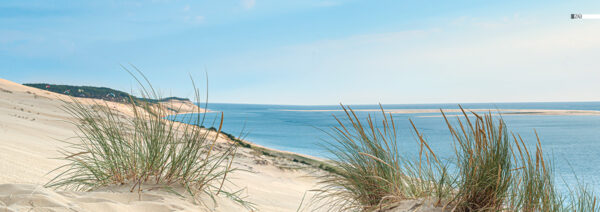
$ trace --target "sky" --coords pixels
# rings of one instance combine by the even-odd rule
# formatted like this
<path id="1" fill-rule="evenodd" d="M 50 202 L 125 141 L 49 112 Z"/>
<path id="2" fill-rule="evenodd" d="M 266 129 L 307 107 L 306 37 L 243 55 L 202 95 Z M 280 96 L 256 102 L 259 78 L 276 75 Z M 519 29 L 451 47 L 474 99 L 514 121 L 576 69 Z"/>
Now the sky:
<path id="1" fill-rule="evenodd" d="M 141 70 L 165 96 L 192 97 L 193 91 L 190 75 L 202 91 L 208 88 L 208 102 L 219 103 L 291 104 L 301 105 L 350 104 L 378 104 L 506 102 L 600 101 L 600 20 L 570 20 L 570 13 L 600 14 L 600 1 L 429 1 L 279 0 L 186 1 L 168 0 L 137 1 L 41 1 L 2 0 L 0 4 L 0 77 L 20 83 L 41 83 L 102 86 L 127 91 L 138 89 L 136 83 L 123 68 L 133 65 Z"/>

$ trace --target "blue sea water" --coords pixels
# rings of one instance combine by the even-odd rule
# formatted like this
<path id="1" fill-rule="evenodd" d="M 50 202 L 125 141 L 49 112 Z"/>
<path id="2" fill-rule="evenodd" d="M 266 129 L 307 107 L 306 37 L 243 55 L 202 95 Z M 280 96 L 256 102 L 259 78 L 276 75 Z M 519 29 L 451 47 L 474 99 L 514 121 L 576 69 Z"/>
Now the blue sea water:
<path id="1" fill-rule="evenodd" d="M 326 158 L 330 156 L 321 146 L 324 141 L 331 140 L 323 130 L 327 131 L 337 123 L 332 115 L 340 117 L 344 116 L 340 106 L 303 106 L 281 105 L 231 104 L 208 104 L 208 110 L 223 112 L 224 116 L 223 131 L 236 135 L 244 135 L 244 139 L 263 146 Z M 536 141 L 534 130 L 538 132 L 545 154 L 553 159 L 559 191 L 568 192 L 568 187 L 564 183 L 573 186 L 579 180 L 591 184 L 597 192 L 600 191 L 600 123 L 600 116 L 548 115 L 503 115 L 509 130 L 522 136 L 532 149 Z M 413 120 L 419 130 L 424 136 L 438 157 L 452 159 L 454 155 L 453 141 L 445 122 L 440 113 L 394 114 L 394 119 L 397 126 L 401 152 L 409 155 L 417 153 L 418 147 L 413 130 L 408 120 Z M 600 102 L 571 102 L 567 103 L 496 103 L 460 104 L 467 109 L 545 109 L 568 110 L 600 110 Z M 383 105 L 383 109 L 458 109 L 458 104 L 407 104 L 405 105 Z M 381 118 L 381 112 L 357 111 L 358 116 L 364 117 L 369 114 L 377 118 Z M 354 109 L 379 109 L 379 105 L 350 105 Z M 219 113 L 209 113 L 204 126 L 210 126 L 212 122 Z M 177 119 L 182 120 L 196 115 L 186 115 Z"/>

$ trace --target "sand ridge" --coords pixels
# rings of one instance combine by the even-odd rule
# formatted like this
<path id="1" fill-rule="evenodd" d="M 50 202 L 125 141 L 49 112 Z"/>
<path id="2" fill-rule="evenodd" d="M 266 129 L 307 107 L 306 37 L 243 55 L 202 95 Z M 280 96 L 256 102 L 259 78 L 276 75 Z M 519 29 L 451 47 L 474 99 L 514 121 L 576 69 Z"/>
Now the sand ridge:
<path id="1" fill-rule="evenodd" d="M 69 115 L 61 110 L 62 100 L 68 101 L 71 97 L 21 85 L 4 79 L 0 79 L 0 171 L 0 210 L 15 211 L 182 211 L 199 211 L 207 209 L 188 200 L 166 192 L 156 191 L 143 191 L 140 201 L 136 192 L 132 193 L 124 190 L 83 192 L 71 191 L 57 191 L 41 186 L 54 177 L 55 173 L 48 173 L 65 162 L 54 158 L 62 157 L 57 150 L 68 145 L 61 141 L 75 136 L 75 127 L 70 123 L 71 119 Z M 232 190 L 241 190 L 246 199 L 254 204 L 259 211 L 296 211 L 305 193 L 316 186 L 315 170 L 285 159 L 266 156 L 246 148 L 240 148 L 237 154 L 233 166 L 245 170 L 230 175 L 231 184 L 225 185 Z M 226 198 L 219 198 L 216 205 L 209 205 L 209 209 L 216 211 L 247 211 L 247 209 Z M 125 115 L 131 114 L 130 108 L 124 104 L 112 102 L 104 102 Z M 222 134 L 219 138 L 220 144 L 225 145 L 230 141 Z M 83 102 L 96 100 L 78 98 Z M 194 108 L 190 105 L 186 105 L 188 111 Z"/>

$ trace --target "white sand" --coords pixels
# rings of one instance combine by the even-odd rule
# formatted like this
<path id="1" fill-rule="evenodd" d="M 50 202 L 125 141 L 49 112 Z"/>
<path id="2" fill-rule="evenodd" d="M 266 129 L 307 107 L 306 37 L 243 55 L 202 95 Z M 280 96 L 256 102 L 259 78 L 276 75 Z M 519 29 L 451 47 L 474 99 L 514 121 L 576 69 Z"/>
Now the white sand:
<path id="1" fill-rule="evenodd" d="M 69 116 L 60 109 L 62 103 L 59 99 L 70 99 L 63 95 L 25 86 L 5 80 L 0 79 L 0 211 L 92 211 L 200 211 L 203 207 L 172 194 L 158 191 L 144 191 L 140 198 L 136 192 L 132 193 L 122 189 L 90 192 L 56 191 L 43 187 L 54 175 L 47 173 L 63 164 L 62 160 L 52 159 L 61 156 L 57 151 L 66 144 L 60 141 L 75 136 L 75 127 L 68 123 Z M 243 193 L 261 211 L 296 211 L 305 192 L 314 188 L 316 181 L 312 174 L 313 169 L 291 170 L 278 168 L 283 165 L 302 166 L 288 161 L 253 154 L 250 149 L 242 148 L 234 164 L 236 167 L 251 171 L 234 173 L 231 177 L 236 186 L 228 185 L 232 189 L 245 189 Z M 218 211 L 246 211 L 243 207 L 226 198 L 218 198 L 218 205 L 210 205 L 211 209 Z M 119 110 L 126 114 L 130 112 L 126 106 L 118 103 L 108 102 L 109 106 Z M 267 165 L 260 165 L 255 161 L 266 161 Z M 183 112 L 193 109 L 189 104 Z M 81 101 L 92 101 L 86 98 Z"/>
<path id="2" fill-rule="evenodd" d="M 91 192 L 55 191 L 39 185 L 29 184 L 2 184 L 0 187 L 0 210 L 17 211 L 123 211 L 202 211 L 205 209 L 197 205 L 192 204 L 182 199 L 170 194 L 158 192 L 143 192 L 140 197 L 138 194 L 124 191 L 118 192 L 105 191 Z"/>

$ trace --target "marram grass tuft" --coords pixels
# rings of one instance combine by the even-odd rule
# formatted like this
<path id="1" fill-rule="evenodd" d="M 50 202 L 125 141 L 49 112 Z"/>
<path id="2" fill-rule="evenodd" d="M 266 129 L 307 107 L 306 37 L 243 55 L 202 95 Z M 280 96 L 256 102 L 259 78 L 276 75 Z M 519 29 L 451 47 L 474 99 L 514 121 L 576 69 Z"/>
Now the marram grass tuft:
<path id="1" fill-rule="evenodd" d="M 392 114 L 387 113 L 381 108 L 382 118 L 379 123 L 370 114 L 362 120 L 350 107 L 341 106 L 346 115 L 342 118 L 335 117 L 338 124 L 328 134 L 331 139 L 325 147 L 333 155 L 331 159 L 336 171 L 326 174 L 319 183 L 321 187 L 317 189 L 316 201 L 331 211 L 385 211 L 401 201 L 413 199 L 433 199 L 434 206 L 450 211 L 515 211 L 531 212 L 542 211 L 546 212 L 565 211 L 595 212 L 600 210 L 596 197 L 590 188 L 581 183 L 571 193 L 567 200 L 556 191 L 552 164 L 550 160 L 545 158 L 539 136 L 535 148 L 535 152 L 530 151 L 527 144 L 519 135 L 511 134 L 501 116 L 496 118 L 490 113 L 481 115 L 463 110 L 456 121 L 451 121 L 442 110 L 442 114 L 454 141 L 456 157 L 449 159 L 438 158 L 414 123 L 409 119 L 420 147 L 417 158 L 400 154 L 396 133 L 397 129 Z M 450 171 L 448 164 L 454 165 Z"/>
<path id="2" fill-rule="evenodd" d="M 456 211 L 496 211 L 502 209 L 508 198 L 509 188 L 513 181 L 513 177 L 510 170 L 512 166 L 511 139 L 504 123 L 502 119 L 494 120 L 491 113 L 481 116 L 473 112 L 474 119 L 471 119 L 467 113 L 461 108 L 464 119 L 458 118 L 454 126 L 443 112 L 441 112 L 454 139 L 455 143 L 458 173 L 458 192 L 455 199 Z"/>
<path id="3" fill-rule="evenodd" d="M 441 165 L 423 138 L 420 135 L 418 141 L 421 147 L 420 160 L 412 161 L 399 154 L 398 149 L 396 125 L 392 115 L 381 108 L 382 119 L 379 123 L 370 115 L 363 120 L 350 108 L 342 105 L 345 115 L 342 119 L 334 117 L 339 124 L 328 133 L 331 139 L 325 147 L 333 156 L 332 161 L 336 171 L 325 175 L 318 183 L 322 186 L 317 190 L 316 201 L 326 208 L 332 211 L 372 211 L 388 207 L 401 200 L 432 196 L 443 198 L 450 194 L 450 185 L 451 179 L 447 174 L 446 167 Z M 421 160 L 425 156 L 425 161 Z"/>
<path id="4" fill-rule="evenodd" d="M 113 185 L 130 186 L 130 191 L 141 191 L 147 185 L 169 189 L 177 187 L 182 188 L 195 200 L 200 200 L 199 195 L 205 195 L 214 200 L 216 195 L 224 195 L 250 208 L 251 205 L 238 196 L 238 192 L 225 191 L 223 184 L 227 183 L 228 174 L 236 170 L 231 166 L 236 150 L 235 145 L 226 145 L 217 149 L 217 136 L 221 129 L 223 118 L 222 113 L 218 125 L 217 133 L 198 127 L 205 122 L 205 110 L 199 108 L 194 112 L 200 114 L 193 120 L 186 119 L 189 124 L 184 124 L 164 119 L 169 115 L 174 116 L 171 110 L 158 104 L 147 101 L 139 101 L 132 97 L 125 105 L 131 114 L 126 116 L 100 100 L 90 105 L 75 98 L 65 102 L 64 110 L 73 116 L 77 129 L 77 141 L 70 142 L 71 147 L 62 151 L 67 164 L 56 169 L 59 174 L 46 185 L 51 187 L 80 190 L 90 190 Z M 140 95 L 146 99 L 161 99 L 142 72 L 137 71 L 143 80 L 126 69 L 140 85 Z M 192 79 L 195 91 L 196 103 L 201 99 Z"/>

